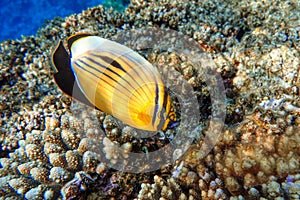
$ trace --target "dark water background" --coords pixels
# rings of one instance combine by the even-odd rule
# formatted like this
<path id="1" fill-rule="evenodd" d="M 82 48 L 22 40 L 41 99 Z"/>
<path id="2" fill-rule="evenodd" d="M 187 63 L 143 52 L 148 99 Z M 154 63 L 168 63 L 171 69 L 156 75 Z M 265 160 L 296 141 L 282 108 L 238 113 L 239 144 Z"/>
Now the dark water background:
<path id="1" fill-rule="evenodd" d="M 40 0 L 0 0 L 0 41 L 7 39 L 16 39 L 21 38 L 21 35 L 34 35 L 38 29 L 38 27 L 42 26 L 45 22 L 45 20 L 50 20 L 57 16 L 64 17 L 71 14 L 75 13 L 79 13 L 83 10 L 103 3 L 106 0 Z"/>

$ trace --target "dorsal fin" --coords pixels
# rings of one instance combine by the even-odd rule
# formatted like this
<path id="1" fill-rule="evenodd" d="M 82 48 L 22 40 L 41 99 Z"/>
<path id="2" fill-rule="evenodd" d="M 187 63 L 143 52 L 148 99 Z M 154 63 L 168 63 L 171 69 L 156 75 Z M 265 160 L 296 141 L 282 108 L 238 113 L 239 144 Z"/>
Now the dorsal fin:
<path id="1" fill-rule="evenodd" d="M 60 41 L 56 47 L 52 55 L 52 62 L 55 68 L 56 68 L 56 72 L 53 76 L 55 81 L 58 86 L 64 93 L 73 98 L 93 108 L 95 108 L 95 106 L 89 102 L 89 101 L 82 92 L 79 87 L 77 83 L 74 75 L 71 69 L 70 62 L 70 57 L 68 53 L 63 45 L 64 44 Z"/>
<path id="2" fill-rule="evenodd" d="M 69 37 L 67 40 L 68 45 L 68 49 L 70 50 L 73 43 L 77 40 L 84 37 L 91 36 L 91 34 L 85 33 L 78 33 L 76 34 L 75 34 Z"/>

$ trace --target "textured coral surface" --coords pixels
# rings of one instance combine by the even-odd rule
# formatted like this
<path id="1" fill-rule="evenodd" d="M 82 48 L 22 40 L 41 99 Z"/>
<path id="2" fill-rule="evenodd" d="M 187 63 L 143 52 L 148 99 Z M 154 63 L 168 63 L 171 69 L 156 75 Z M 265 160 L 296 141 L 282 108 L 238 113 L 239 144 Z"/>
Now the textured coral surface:
<path id="1" fill-rule="evenodd" d="M 170 1 L 166 0 L 156 1 L 132 0 L 128 8 L 122 13 L 99 6 L 62 19 L 54 19 L 40 29 L 35 37 L 25 37 L 21 40 L 9 40 L 1 42 L 0 65 L 0 158 L 0 199 L 162 199 L 300 199 L 300 99 L 299 95 L 300 79 L 300 5 L 298 0 L 284 1 L 277 0 L 255 1 L 240 0 L 188 1 L 182 0 Z M 177 159 L 175 163 L 167 164 L 157 170 L 139 174 L 117 171 L 108 166 L 123 165 L 130 152 L 145 153 L 157 150 L 171 142 L 176 134 L 176 128 L 145 139 L 137 137 L 139 133 L 110 116 L 86 107 L 64 95 L 55 84 L 52 76 L 55 72 L 51 64 L 51 52 L 59 39 L 65 40 L 70 35 L 82 31 L 114 40 L 120 32 L 145 27 L 157 27 L 173 29 L 190 38 L 206 52 L 210 53 L 216 66 L 214 70 L 221 75 L 226 94 L 226 119 L 217 141 L 207 155 L 203 156 L 202 148 L 205 143 L 202 139 L 209 135 L 208 124 L 212 113 L 208 87 L 205 82 L 201 67 L 188 61 L 185 56 L 174 53 L 171 48 L 165 52 L 164 39 L 177 42 L 174 35 L 167 35 L 151 50 L 138 52 L 152 63 L 165 69 L 175 69 L 192 87 L 200 105 L 199 128 L 194 142 L 184 155 Z M 136 165 L 147 170 L 147 165 L 141 161 L 137 161 Z M 133 41 L 128 40 L 124 42 L 138 50 Z"/>

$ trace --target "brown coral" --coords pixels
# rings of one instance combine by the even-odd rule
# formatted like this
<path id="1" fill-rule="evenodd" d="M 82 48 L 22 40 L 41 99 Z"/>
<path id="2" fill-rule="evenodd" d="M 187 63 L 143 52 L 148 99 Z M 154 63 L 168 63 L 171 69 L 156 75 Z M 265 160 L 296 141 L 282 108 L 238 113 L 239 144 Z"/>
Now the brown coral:
<path id="1" fill-rule="evenodd" d="M 252 199 L 299 198 L 299 127 L 300 123 L 299 86 L 299 31 L 296 26 L 299 20 L 299 6 L 297 1 L 252 1 L 206 1 L 192 2 L 183 0 L 175 1 L 153 1 L 133 0 L 125 12 L 119 13 L 101 6 L 89 9 L 77 15 L 72 15 L 64 19 L 55 19 L 42 28 L 35 37 L 25 37 L 21 40 L 10 40 L 1 42 L 0 64 L 0 140 L 1 144 L 0 195 L 3 199 L 33 198 L 60 199 L 60 189 L 64 186 L 68 186 L 63 197 L 70 197 L 87 191 L 102 198 L 106 195 L 117 198 L 164 199 L 227 199 Z M 145 152 L 154 151 L 172 141 L 177 131 L 168 130 L 154 139 L 136 139 L 132 130 L 120 126 L 112 117 L 100 112 L 94 113 L 90 110 L 86 111 L 61 93 L 53 82 L 49 57 L 54 41 L 65 38 L 82 30 L 106 38 L 114 38 L 120 30 L 128 30 L 145 26 L 150 27 L 157 26 L 175 29 L 192 38 L 207 52 L 212 52 L 217 71 L 221 74 L 226 89 L 227 101 L 227 111 L 226 126 L 221 139 L 204 159 L 199 149 L 205 144 L 201 139 L 208 135 L 206 127 L 211 114 L 209 92 L 204 82 L 201 67 L 189 62 L 186 57 L 173 52 L 171 47 L 164 48 L 163 36 L 160 43 L 154 45 L 153 51 L 142 51 L 145 43 L 139 43 L 135 46 L 134 41 L 126 41 L 130 47 L 134 47 L 151 62 L 177 70 L 194 88 L 201 107 L 201 118 L 196 144 L 172 167 L 140 176 L 126 175 L 121 172 L 111 173 L 100 160 L 106 157 L 112 164 L 128 156 L 130 151 Z M 98 182 L 104 189 L 108 184 L 112 184 L 106 193 L 93 193 Z M 165 38 L 178 42 L 168 35 Z M 117 183 L 121 186 L 116 194 Z M 87 173 L 96 173 L 95 178 Z M 103 149 L 99 148 L 99 143 L 104 145 Z M 120 146 L 120 151 L 113 151 Z"/>

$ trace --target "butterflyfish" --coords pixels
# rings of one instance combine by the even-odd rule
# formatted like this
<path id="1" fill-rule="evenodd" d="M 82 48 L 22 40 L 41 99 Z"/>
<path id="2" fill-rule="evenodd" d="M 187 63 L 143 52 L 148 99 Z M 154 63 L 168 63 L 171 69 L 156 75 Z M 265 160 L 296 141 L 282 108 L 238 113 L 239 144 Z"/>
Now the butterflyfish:
<path id="1" fill-rule="evenodd" d="M 157 69 L 143 57 L 131 49 L 123 45 L 113 41 L 92 35 L 82 33 L 73 35 L 67 39 L 69 54 L 64 46 L 62 41 L 59 42 L 52 54 L 52 61 L 56 71 L 54 75 L 54 79 L 59 88 L 67 95 L 91 107 L 95 108 L 113 116 L 128 125 L 141 130 L 153 131 L 164 130 L 169 127 L 173 127 L 176 120 L 175 113 L 171 102 L 169 93 L 163 82 L 160 74 Z"/>

